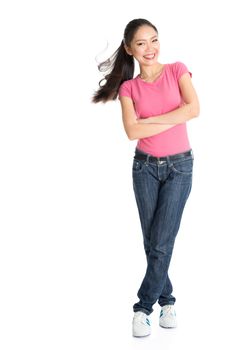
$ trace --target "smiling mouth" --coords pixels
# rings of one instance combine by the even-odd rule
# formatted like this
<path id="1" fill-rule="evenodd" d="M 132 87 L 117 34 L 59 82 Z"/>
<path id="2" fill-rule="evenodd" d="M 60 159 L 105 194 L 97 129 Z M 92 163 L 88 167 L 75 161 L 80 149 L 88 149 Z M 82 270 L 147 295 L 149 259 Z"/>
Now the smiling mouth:
<path id="1" fill-rule="evenodd" d="M 150 60 L 155 58 L 155 54 L 149 54 L 142 56 L 146 59 Z"/>

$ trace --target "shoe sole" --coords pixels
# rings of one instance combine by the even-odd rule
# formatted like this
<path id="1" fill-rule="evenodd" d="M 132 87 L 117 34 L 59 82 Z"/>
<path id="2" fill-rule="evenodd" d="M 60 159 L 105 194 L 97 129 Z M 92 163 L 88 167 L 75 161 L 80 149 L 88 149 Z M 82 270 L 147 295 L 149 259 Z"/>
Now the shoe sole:
<path id="1" fill-rule="evenodd" d="M 143 338 L 148 336 L 152 333 L 150 333 L 146 335 L 134 335 L 133 333 L 133 337 L 139 338 Z"/>
<path id="2" fill-rule="evenodd" d="M 177 328 L 177 325 L 169 327 L 164 326 L 160 325 L 158 325 L 162 328 L 169 329 Z"/>

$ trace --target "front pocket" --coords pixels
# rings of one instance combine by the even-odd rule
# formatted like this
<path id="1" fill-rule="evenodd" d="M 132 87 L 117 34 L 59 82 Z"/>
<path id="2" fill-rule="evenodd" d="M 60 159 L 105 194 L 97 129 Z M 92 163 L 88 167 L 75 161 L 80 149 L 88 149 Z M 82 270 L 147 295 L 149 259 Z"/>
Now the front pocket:
<path id="1" fill-rule="evenodd" d="M 141 172 L 143 168 L 143 163 L 140 161 L 136 159 L 134 159 L 133 162 L 133 166 L 132 168 L 133 172 Z"/>
<path id="2" fill-rule="evenodd" d="M 191 177 L 193 170 L 193 158 L 188 158 L 190 159 L 181 160 L 183 161 L 178 161 L 172 164 L 171 169 L 176 173 L 184 175 L 190 175 Z"/>

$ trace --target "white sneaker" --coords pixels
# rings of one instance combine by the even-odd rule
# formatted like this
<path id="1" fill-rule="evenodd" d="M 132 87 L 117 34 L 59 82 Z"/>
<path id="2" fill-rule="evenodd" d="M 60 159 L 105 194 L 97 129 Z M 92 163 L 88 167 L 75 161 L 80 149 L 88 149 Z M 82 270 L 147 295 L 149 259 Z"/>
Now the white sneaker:
<path id="1" fill-rule="evenodd" d="M 132 328 L 133 336 L 138 337 L 142 337 L 150 335 L 151 331 L 150 326 L 150 322 L 148 316 L 144 313 L 140 311 L 138 311 L 134 313 L 134 315 L 132 323 Z"/>
<path id="2" fill-rule="evenodd" d="M 166 305 L 161 308 L 161 309 L 159 321 L 159 325 L 164 328 L 176 328 L 177 326 L 176 313 L 173 305 Z"/>

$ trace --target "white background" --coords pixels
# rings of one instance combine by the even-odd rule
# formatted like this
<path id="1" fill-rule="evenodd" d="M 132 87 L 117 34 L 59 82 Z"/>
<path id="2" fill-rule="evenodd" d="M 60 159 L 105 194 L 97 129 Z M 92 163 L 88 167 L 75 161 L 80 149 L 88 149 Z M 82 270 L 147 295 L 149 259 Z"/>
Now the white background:
<path id="1" fill-rule="evenodd" d="M 218 348 L 233 349 L 233 232 L 233 87 L 233 18 L 230 1 L 191 1 L 185 0 L 169 1 L 87 1 L 82 5 L 77 1 L 9 1 L 0 1 L 0 106 L 1 110 L 0 141 L 0 190 L 1 212 L 0 261 L 0 350 L 17 349 L 117 349 L 181 349 Z M 159 306 L 155 305 L 152 316 L 153 334 L 145 339 L 134 339 L 131 335 L 132 307 L 146 267 L 139 221 L 132 188 L 131 169 L 135 143 L 128 140 L 123 130 L 119 102 L 95 105 L 89 102 L 102 76 L 98 71 L 95 57 L 109 44 L 108 52 L 112 53 L 120 44 L 125 26 L 130 20 L 141 17 L 152 21 L 159 30 L 161 45 L 160 62 L 166 63 L 182 60 L 193 74 L 193 82 L 199 96 L 201 105 L 200 117 L 188 124 L 190 139 L 195 156 L 193 189 L 185 210 L 170 269 L 170 274 L 177 299 L 178 329 L 168 331 L 158 327 Z"/>

